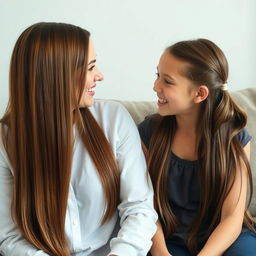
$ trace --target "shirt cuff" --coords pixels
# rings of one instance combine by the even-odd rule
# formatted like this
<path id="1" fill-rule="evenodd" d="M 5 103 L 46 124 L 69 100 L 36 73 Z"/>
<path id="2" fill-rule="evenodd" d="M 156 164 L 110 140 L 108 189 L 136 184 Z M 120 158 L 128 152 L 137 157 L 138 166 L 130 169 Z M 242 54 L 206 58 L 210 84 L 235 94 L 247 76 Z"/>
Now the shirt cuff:
<path id="1" fill-rule="evenodd" d="M 125 256 L 123 255 L 128 256 L 139 256 L 138 253 L 138 252 L 134 247 L 127 244 L 115 244 L 111 250 L 111 252 L 106 256 Z"/>

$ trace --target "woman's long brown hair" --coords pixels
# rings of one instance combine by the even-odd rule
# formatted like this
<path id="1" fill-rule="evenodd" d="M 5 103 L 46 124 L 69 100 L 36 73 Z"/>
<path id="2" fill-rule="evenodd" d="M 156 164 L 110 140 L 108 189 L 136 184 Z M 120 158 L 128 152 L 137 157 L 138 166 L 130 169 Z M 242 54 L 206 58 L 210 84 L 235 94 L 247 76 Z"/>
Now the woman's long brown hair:
<path id="1" fill-rule="evenodd" d="M 186 62 L 188 66 L 183 75 L 192 81 L 196 85 L 205 84 L 209 90 L 209 96 L 201 105 L 200 120 L 198 124 L 198 134 L 200 134 L 197 153 L 198 159 L 198 166 L 201 201 L 199 212 L 190 229 L 187 245 L 191 253 L 198 253 L 198 244 L 197 237 L 200 229 L 208 214 L 214 212 L 209 229 L 204 238 L 205 242 L 220 221 L 221 215 L 221 211 L 224 201 L 232 187 L 235 179 L 237 167 L 244 163 L 248 173 L 250 192 L 248 207 L 252 197 L 252 176 L 250 166 L 247 158 L 241 145 L 236 136 L 246 126 L 247 118 L 245 112 L 236 104 L 227 91 L 223 90 L 223 84 L 227 82 L 228 72 L 228 63 L 221 49 L 211 41 L 204 39 L 189 41 L 183 41 L 175 44 L 166 49 L 166 51 L 177 58 Z M 150 141 L 148 166 L 155 191 L 156 204 L 165 227 L 166 235 L 170 235 L 175 231 L 177 224 L 177 220 L 170 207 L 167 192 L 167 180 L 170 163 L 171 146 L 176 129 L 176 121 L 175 116 L 168 116 L 162 117 L 158 114 L 152 117 L 154 124 L 154 131 Z M 244 223 L 252 230 L 254 223 L 247 210 L 245 213 Z"/>
<path id="2" fill-rule="evenodd" d="M 111 147 L 102 130 L 87 108 L 79 108 L 79 103 L 85 86 L 89 38 L 89 32 L 76 26 L 60 23 L 38 23 L 26 29 L 18 39 L 12 55 L 10 69 L 10 100 L 5 114 L 1 121 L 1 126 L 3 141 L 14 173 L 12 207 L 13 218 L 24 237 L 33 245 L 51 255 L 66 256 L 70 255 L 65 233 L 65 221 L 68 195 L 69 191 L 74 141 L 74 126 L 78 130 L 79 134 L 97 169 L 105 193 L 106 203 L 102 218 L 102 224 L 112 217 L 119 201 L 119 171 Z"/>

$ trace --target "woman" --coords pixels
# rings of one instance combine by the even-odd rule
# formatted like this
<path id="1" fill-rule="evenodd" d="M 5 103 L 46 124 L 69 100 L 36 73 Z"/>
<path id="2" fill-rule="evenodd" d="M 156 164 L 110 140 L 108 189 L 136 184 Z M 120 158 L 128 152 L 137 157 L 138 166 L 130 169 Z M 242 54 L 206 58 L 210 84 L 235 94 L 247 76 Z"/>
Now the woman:
<path id="1" fill-rule="evenodd" d="M 137 130 L 132 120 L 123 107 L 115 103 L 104 101 L 93 101 L 94 91 L 97 82 L 104 79 L 96 66 L 96 58 L 89 32 L 76 26 L 59 23 L 39 23 L 26 28 L 17 41 L 12 55 L 10 73 L 10 96 L 8 108 L 1 122 L 0 181 L 0 253 L 10 256 L 19 255 L 56 255 L 60 256 L 75 255 L 102 255 L 96 252 L 105 248 L 109 255 L 145 255 L 150 247 L 155 228 L 156 215 L 153 208 L 152 189 L 147 179 L 144 159 Z M 110 239 L 110 249 L 108 243 L 118 219 L 118 212 L 120 217 L 120 229 L 117 236 Z"/>
<path id="2" fill-rule="evenodd" d="M 153 256 L 161 255 L 186 256 L 196 255 L 201 256 L 250 256 L 255 254 L 256 246 L 255 224 L 252 218 L 247 214 L 246 198 L 247 180 L 252 190 L 252 183 L 251 170 L 249 164 L 250 143 L 251 137 L 244 128 L 246 124 L 246 116 L 244 112 L 232 99 L 227 90 L 228 68 L 227 60 L 219 47 L 209 40 L 203 39 L 179 42 L 167 48 L 160 58 L 154 89 L 158 98 L 158 114 L 150 117 L 139 125 L 141 137 L 149 151 L 148 164 L 150 173 L 155 191 L 155 200 L 160 219 L 151 250 Z"/>

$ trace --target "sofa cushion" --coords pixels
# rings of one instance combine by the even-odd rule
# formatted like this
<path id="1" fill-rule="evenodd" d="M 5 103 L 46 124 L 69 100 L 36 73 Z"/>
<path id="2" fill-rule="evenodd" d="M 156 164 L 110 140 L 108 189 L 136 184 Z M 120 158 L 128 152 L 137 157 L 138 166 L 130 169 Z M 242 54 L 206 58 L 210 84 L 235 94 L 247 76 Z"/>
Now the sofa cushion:
<path id="1" fill-rule="evenodd" d="M 252 137 L 251 146 L 250 163 L 251 165 L 253 178 L 254 188 L 254 193 L 253 195 L 251 204 L 250 209 L 254 217 L 256 217 L 256 128 L 255 130 L 256 124 L 256 89 L 254 88 L 249 88 L 247 89 L 241 90 L 233 92 L 231 94 L 234 100 L 246 111 L 248 119 L 247 125 L 247 129 L 253 138 Z"/>

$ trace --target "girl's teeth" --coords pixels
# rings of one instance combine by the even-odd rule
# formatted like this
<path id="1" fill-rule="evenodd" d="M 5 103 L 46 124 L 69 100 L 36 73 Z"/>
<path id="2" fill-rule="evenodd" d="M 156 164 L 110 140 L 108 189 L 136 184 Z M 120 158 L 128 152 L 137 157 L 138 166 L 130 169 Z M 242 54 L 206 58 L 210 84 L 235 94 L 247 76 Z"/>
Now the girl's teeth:
<path id="1" fill-rule="evenodd" d="M 168 100 L 162 99 L 159 98 L 160 103 L 166 103 L 167 101 Z"/>
<path id="2" fill-rule="evenodd" d="M 92 92 L 93 90 L 94 89 L 91 88 L 87 89 L 87 92 Z"/>

